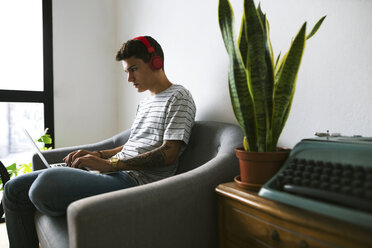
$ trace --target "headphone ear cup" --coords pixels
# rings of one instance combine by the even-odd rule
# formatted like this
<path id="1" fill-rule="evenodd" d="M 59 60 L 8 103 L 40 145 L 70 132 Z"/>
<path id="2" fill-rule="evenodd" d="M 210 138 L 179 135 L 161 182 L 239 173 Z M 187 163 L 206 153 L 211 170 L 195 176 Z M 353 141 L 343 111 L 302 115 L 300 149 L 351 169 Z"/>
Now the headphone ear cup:
<path id="1" fill-rule="evenodd" d="M 162 68 L 163 66 L 163 61 L 161 57 L 156 55 L 155 55 L 153 56 L 152 56 L 149 63 L 151 68 L 154 70 L 158 70 Z"/>

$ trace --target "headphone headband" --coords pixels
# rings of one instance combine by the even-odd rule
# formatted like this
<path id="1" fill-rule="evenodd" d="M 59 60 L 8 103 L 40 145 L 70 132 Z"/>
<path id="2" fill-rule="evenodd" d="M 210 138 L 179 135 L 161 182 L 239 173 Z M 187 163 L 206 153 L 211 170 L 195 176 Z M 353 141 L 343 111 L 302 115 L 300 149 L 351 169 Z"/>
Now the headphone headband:
<path id="1" fill-rule="evenodd" d="M 145 37 L 141 36 L 137 37 L 132 39 L 134 40 L 138 40 L 142 42 L 146 47 L 149 53 L 151 54 L 155 52 L 155 51 L 154 47 L 151 46 L 149 42 Z"/>
<path id="2" fill-rule="evenodd" d="M 139 40 L 143 44 L 146 46 L 148 52 L 151 56 L 149 63 L 150 67 L 154 70 L 158 70 L 162 68 L 163 68 L 163 59 L 159 56 L 156 55 L 154 47 L 150 44 L 146 37 L 142 36 L 138 36 L 140 37 L 133 38 L 132 40 Z"/>

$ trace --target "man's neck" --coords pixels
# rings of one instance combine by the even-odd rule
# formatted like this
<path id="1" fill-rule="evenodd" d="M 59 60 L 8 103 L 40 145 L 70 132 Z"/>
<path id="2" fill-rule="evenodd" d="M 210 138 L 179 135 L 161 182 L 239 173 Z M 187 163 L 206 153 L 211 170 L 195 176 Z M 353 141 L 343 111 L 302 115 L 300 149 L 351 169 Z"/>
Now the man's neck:
<path id="1" fill-rule="evenodd" d="M 159 77 L 156 78 L 156 86 L 152 89 L 149 90 L 152 96 L 153 95 L 157 94 L 167 89 L 172 86 L 172 84 L 168 79 L 164 73 L 165 72 L 161 72 L 163 71 L 159 72 Z"/>

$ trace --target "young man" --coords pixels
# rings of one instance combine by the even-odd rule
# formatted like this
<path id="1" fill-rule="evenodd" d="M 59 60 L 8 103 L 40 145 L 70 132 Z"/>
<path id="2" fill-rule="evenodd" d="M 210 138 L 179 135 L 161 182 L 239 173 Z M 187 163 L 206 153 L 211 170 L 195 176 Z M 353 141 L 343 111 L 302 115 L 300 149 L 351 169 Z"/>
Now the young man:
<path id="1" fill-rule="evenodd" d="M 34 223 L 35 209 L 51 216 L 63 215 L 71 202 L 90 196 L 152 182 L 174 175 L 177 169 L 177 162 L 189 139 L 195 116 L 195 105 L 190 92 L 180 85 L 172 84 L 166 77 L 163 64 L 164 58 L 163 52 L 160 46 L 153 38 L 147 36 L 135 38 L 126 42 L 117 53 L 116 60 L 121 61 L 124 69 L 128 75 L 128 79 L 139 92 L 149 91 L 150 95 L 139 104 L 128 141 L 122 146 L 110 150 L 94 151 L 79 150 L 68 154 L 65 159 L 67 168 L 55 168 L 32 172 L 15 178 L 7 183 L 4 190 L 3 201 L 10 247 L 38 247 L 38 241 Z M 88 168 L 102 172 L 114 172 L 109 174 L 94 174 L 78 168 Z"/>

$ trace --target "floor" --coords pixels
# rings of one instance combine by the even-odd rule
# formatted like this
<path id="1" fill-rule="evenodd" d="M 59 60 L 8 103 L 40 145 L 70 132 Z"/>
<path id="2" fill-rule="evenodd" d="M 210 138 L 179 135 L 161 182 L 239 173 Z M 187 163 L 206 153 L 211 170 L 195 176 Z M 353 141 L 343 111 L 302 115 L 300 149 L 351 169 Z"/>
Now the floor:
<path id="1" fill-rule="evenodd" d="M 0 248 L 7 248 L 9 247 L 9 243 L 8 243 L 6 227 L 5 223 L 1 223 L 0 226 Z"/>

